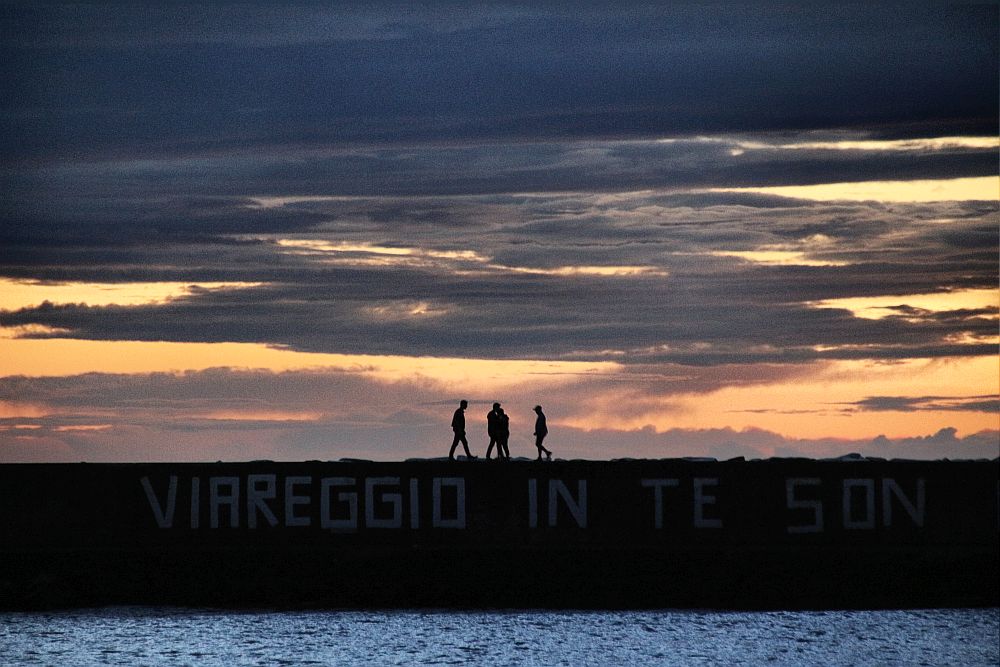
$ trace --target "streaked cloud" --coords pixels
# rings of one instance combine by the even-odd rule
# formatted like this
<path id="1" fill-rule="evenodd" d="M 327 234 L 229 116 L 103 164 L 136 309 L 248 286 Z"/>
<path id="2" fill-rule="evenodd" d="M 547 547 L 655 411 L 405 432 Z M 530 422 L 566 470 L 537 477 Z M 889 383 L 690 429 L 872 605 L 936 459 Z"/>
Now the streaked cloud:
<path id="1" fill-rule="evenodd" d="M 432 317 L 443 316 L 454 312 L 454 306 L 438 304 L 422 301 L 417 302 L 409 301 L 401 301 L 375 306 L 360 308 L 361 313 L 367 314 L 374 319 L 384 321 L 400 320 L 417 317 Z"/>
<path id="2" fill-rule="evenodd" d="M 171 216 L 203 221 L 203 235 L 222 218 L 222 227 L 213 234 L 155 246 L 104 240 L 119 277 L 145 274 L 157 280 L 180 272 L 193 283 L 224 282 L 246 285 L 238 289 L 199 290 L 164 303 L 101 307 L 53 304 L 5 311 L 0 322 L 10 337 L 252 344 L 301 352 L 387 357 L 534 359 L 715 364 L 992 354 L 998 313 L 979 303 L 995 289 L 997 204 L 978 201 L 893 203 L 865 202 L 811 202 L 753 194 L 641 190 L 612 193 L 577 192 L 433 197 L 352 197 L 284 204 L 269 211 L 312 221 L 307 233 L 291 237 L 262 228 L 259 234 L 232 233 L 228 216 L 247 216 L 245 198 L 219 198 L 206 214 L 199 204 L 185 215 L 171 209 Z M 73 240 L 55 245 L 26 239 L 13 247 L 22 271 L 43 279 L 94 274 L 92 253 L 81 258 Z M 900 301 L 900 295 L 971 291 L 985 296 L 973 303 L 954 302 L 958 310 L 888 311 L 893 317 L 858 317 L 868 306 L 921 308 L 922 300 Z"/>
<path id="3" fill-rule="evenodd" d="M 52 430 L 57 433 L 72 432 L 84 432 L 105 431 L 114 427 L 110 424 L 74 424 L 72 425 L 63 425 L 55 426 Z"/>
<path id="4" fill-rule="evenodd" d="M 366 243 L 337 243 L 316 239 L 277 239 L 277 245 L 283 248 L 292 248 L 296 251 L 308 254 L 341 253 L 348 253 L 384 255 L 410 257 L 412 256 L 436 259 L 485 262 L 489 259 L 474 251 L 447 251 L 407 247 L 396 247 L 382 246 Z"/>
<path id="5" fill-rule="evenodd" d="M 735 136 L 725 136 L 717 137 L 705 136 L 695 137 L 693 141 L 724 146 L 728 147 L 729 155 L 740 156 L 749 151 L 850 151 L 895 152 L 920 152 L 1000 149 L 1000 139 L 988 136 L 966 136 L 930 137 L 899 139 L 876 139 L 853 136 L 845 133 L 839 137 L 832 133 L 824 139 L 814 140 L 802 138 L 792 142 L 783 142 L 777 137 L 770 141 L 748 140 Z M 674 144 L 693 140 L 685 138 L 679 138 L 658 139 L 658 143 Z"/>
<path id="6" fill-rule="evenodd" d="M 515 267 L 498 265 L 496 268 L 513 272 L 538 275 L 567 276 L 598 276 L 607 277 L 644 276 L 665 277 L 669 274 L 665 270 L 647 266 L 560 266 L 548 268 Z"/>
<path id="7" fill-rule="evenodd" d="M 511 360 L 338 354 L 303 352 L 258 344 L 236 343 L 188 343 L 129 341 L 100 341 L 57 338 L 53 339 L 0 339 L 0 376 L 56 377 L 90 373 L 144 373 L 197 371 L 215 368 L 253 369 L 274 372 L 320 369 L 363 375 L 386 381 L 420 378 L 429 381 L 478 386 L 486 382 L 502 386 L 528 381 L 543 384 L 556 384 L 579 376 L 614 372 L 619 366 L 613 362 L 542 360 Z"/>
<path id="8" fill-rule="evenodd" d="M 50 338 L 62 336 L 72 335 L 73 332 L 69 329 L 62 329 L 36 324 L 23 324 L 25 325 L 5 326 L 0 327 L 0 339 L 39 338 Z"/>
<path id="9" fill-rule="evenodd" d="M 470 250 L 438 250 L 408 247 L 390 247 L 367 244 L 335 243 L 312 239 L 278 239 L 277 244 L 283 248 L 294 248 L 294 252 L 306 255 L 322 255 L 330 253 L 354 254 L 354 258 L 340 258 L 334 263 L 346 266 L 352 265 L 365 266 L 388 266 L 395 265 L 415 267 L 427 267 L 436 266 L 431 260 L 446 260 L 440 266 L 464 273 L 472 271 L 491 271 L 560 276 L 667 276 L 664 270 L 648 266 L 566 266 L 544 267 L 510 266 L 492 262 L 489 256 Z M 366 255 L 389 255 L 392 259 L 367 259 Z"/>
<path id="10" fill-rule="evenodd" d="M 940 137 L 888 140 L 865 139 L 861 140 L 818 141 L 783 144 L 778 144 L 774 147 L 780 150 L 852 150 L 875 151 L 943 151 L 967 149 L 1000 149 L 1000 138 L 975 136 L 973 137 Z M 767 144 L 740 143 L 740 147 L 757 149 L 769 147 Z"/>
<path id="11" fill-rule="evenodd" d="M 985 289 L 964 289 L 918 294 L 910 294 L 832 299 L 814 302 L 809 305 L 818 308 L 841 308 L 849 310 L 856 317 L 868 319 L 880 319 L 892 316 L 900 317 L 913 316 L 951 311 L 957 313 L 965 312 L 968 316 L 995 315 L 1000 309 L 1000 289 L 983 288 Z"/>
<path id="12" fill-rule="evenodd" d="M 757 193 L 818 201 L 869 201 L 892 202 L 922 202 L 976 200 L 996 202 L 1000 199 L 1000 176 L 949 179 L 898 181 L 871 181 L 747 188 L 717 188 L 712 191 Z"/>
<path id="13" fill-rule="evenodd" d="M 941 411 L 984 412 L 996 416 L 1000 416 L 1000 396 L 994 395 L 983 395 L 979 396 L 870 396 L 858 401 L 846 404 L 862 411 L 892 412 Z"/>
<path id="14" fill-rule="evenodd" d="M 84 304 L 92 306 L 105 306 L 114 305 L 129 306 L 165 303 L 175 299 L 211 291 L 239 289 L 259 286 L 263 283 L 237 282 L 208 282 L 198 283 L 164 282 L 100 283 L 76 282 L 58 282 L 23 280 L 0 278 L 0 310 L 12 310 L 40 305 L 44 302 L 55 304 Z"/>
<path id="15" fill-rule="evenodd" d="M 322 413 L 316 412 L 302 412 L 271 410 L 220 410 L 203 413 L 190 413 L 190 419 L 201 419 L 225 421 L 272 422 L 304 422 L 317 421 L 322 417 Z"/>
<path id="16" fill-rule="evenodd" d="M 767 265 L 790 266 L 845 266 L 847 262 L 820 259 L 810 256 L 805 252 L 782 250 L 772 250 L 762 249 L 749 251 L 716 251 L 710 254 L 717 257 L 733 257 L 754 263 Z"/>

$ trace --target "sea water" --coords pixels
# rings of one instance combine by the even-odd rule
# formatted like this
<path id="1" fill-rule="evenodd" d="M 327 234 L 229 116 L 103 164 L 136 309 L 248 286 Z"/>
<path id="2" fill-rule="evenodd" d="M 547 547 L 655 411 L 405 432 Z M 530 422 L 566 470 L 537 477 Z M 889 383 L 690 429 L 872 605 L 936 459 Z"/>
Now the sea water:
<path id="1" fill-rule="evenodd" d="M 240 612 L 153 608 L 108 608 L 47 613 L 0 613 L 0 665 L 359 665 L 430 664 L 453 665 L 765 665 L 997 665 L 1000 660 L 1000 609 L 942 609 L 895 611 L 737 612 L 671 610 L 655 611 L 368 611 Z"/>

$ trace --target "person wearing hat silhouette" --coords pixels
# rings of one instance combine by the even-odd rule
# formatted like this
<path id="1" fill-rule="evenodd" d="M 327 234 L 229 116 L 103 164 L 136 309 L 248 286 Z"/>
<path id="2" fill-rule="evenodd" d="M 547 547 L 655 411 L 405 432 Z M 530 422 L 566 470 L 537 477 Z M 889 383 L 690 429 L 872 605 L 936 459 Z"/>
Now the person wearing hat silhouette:
<path id="1" fill-rule="evenodd" d="M 543 446 L 543 441 L 548 432 L 545 416 L 540 405 L 535 405 L 534 410 L 537 415 L 534 434 L 536 438 L 535 445 L 538 451 L 538 460 L 541 461 L 543 452 L 546 454 L 546 459 L 551 461 L 552 452 Z"/>
<path id="2" fill-rule="evenodd" d="M 454 437 L 449 454 L 449 460 L 455 460 L 454 453 L 460 441 L 464 448 L 467 459 L 475 459 L 476 457 L 471 454 L 466 437 L 464 412 L 468 405 L 467 400 L 461 400 L 459 408 L 454 413 L 451 425 L 454 433 Z"/>
<path id="3" fill-rule="evenodd" d="M 487 421 L 488 433 L 490 440 L 486 454 L 486 459 L 490 460 L 494 446 L 497 446 L 498 458 L 502 458 L 502 450 L 500 446 L 499 433 L 500 409 L 501 403 L 494 402 L 491 410 L 487 415 Z"/>

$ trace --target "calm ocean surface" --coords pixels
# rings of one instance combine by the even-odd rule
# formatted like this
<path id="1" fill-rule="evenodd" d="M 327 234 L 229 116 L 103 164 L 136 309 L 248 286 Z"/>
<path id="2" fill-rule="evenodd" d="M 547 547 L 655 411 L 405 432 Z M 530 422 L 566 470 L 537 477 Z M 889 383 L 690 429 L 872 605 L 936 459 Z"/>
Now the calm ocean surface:
<path id="1" fill-rule="evenodd" d="M 0 665 L 390 665 L 394 664 L 605 665 L 799 664 L 806 665 L 997 665 L 1000 660 L 1000 609 L 952 610 L 798 612 L 719 612 L 681 611 L 605 612 L 500 611 L 484 612 L 418 611 L 362 612 L 223 612 L 185 609 L 111 608 L 53 613 L 0 613 Z"/>

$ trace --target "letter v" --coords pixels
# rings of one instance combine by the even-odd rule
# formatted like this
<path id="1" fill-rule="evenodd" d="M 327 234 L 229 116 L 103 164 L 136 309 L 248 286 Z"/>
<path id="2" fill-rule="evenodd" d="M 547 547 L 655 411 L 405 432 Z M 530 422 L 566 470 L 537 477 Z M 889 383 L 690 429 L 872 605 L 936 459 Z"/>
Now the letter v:
<path id="1" fill-rule="evenodd" d="M 141 480 L 146 496 L 154 515 L 156 521 L 159 528 L 172 528 L 175 510 L 177 483 L 177 476 L 170 476 L 166 504 L 166 509 L 164 510 L 157 497 L 148 478 L 144 476 Z"/>

